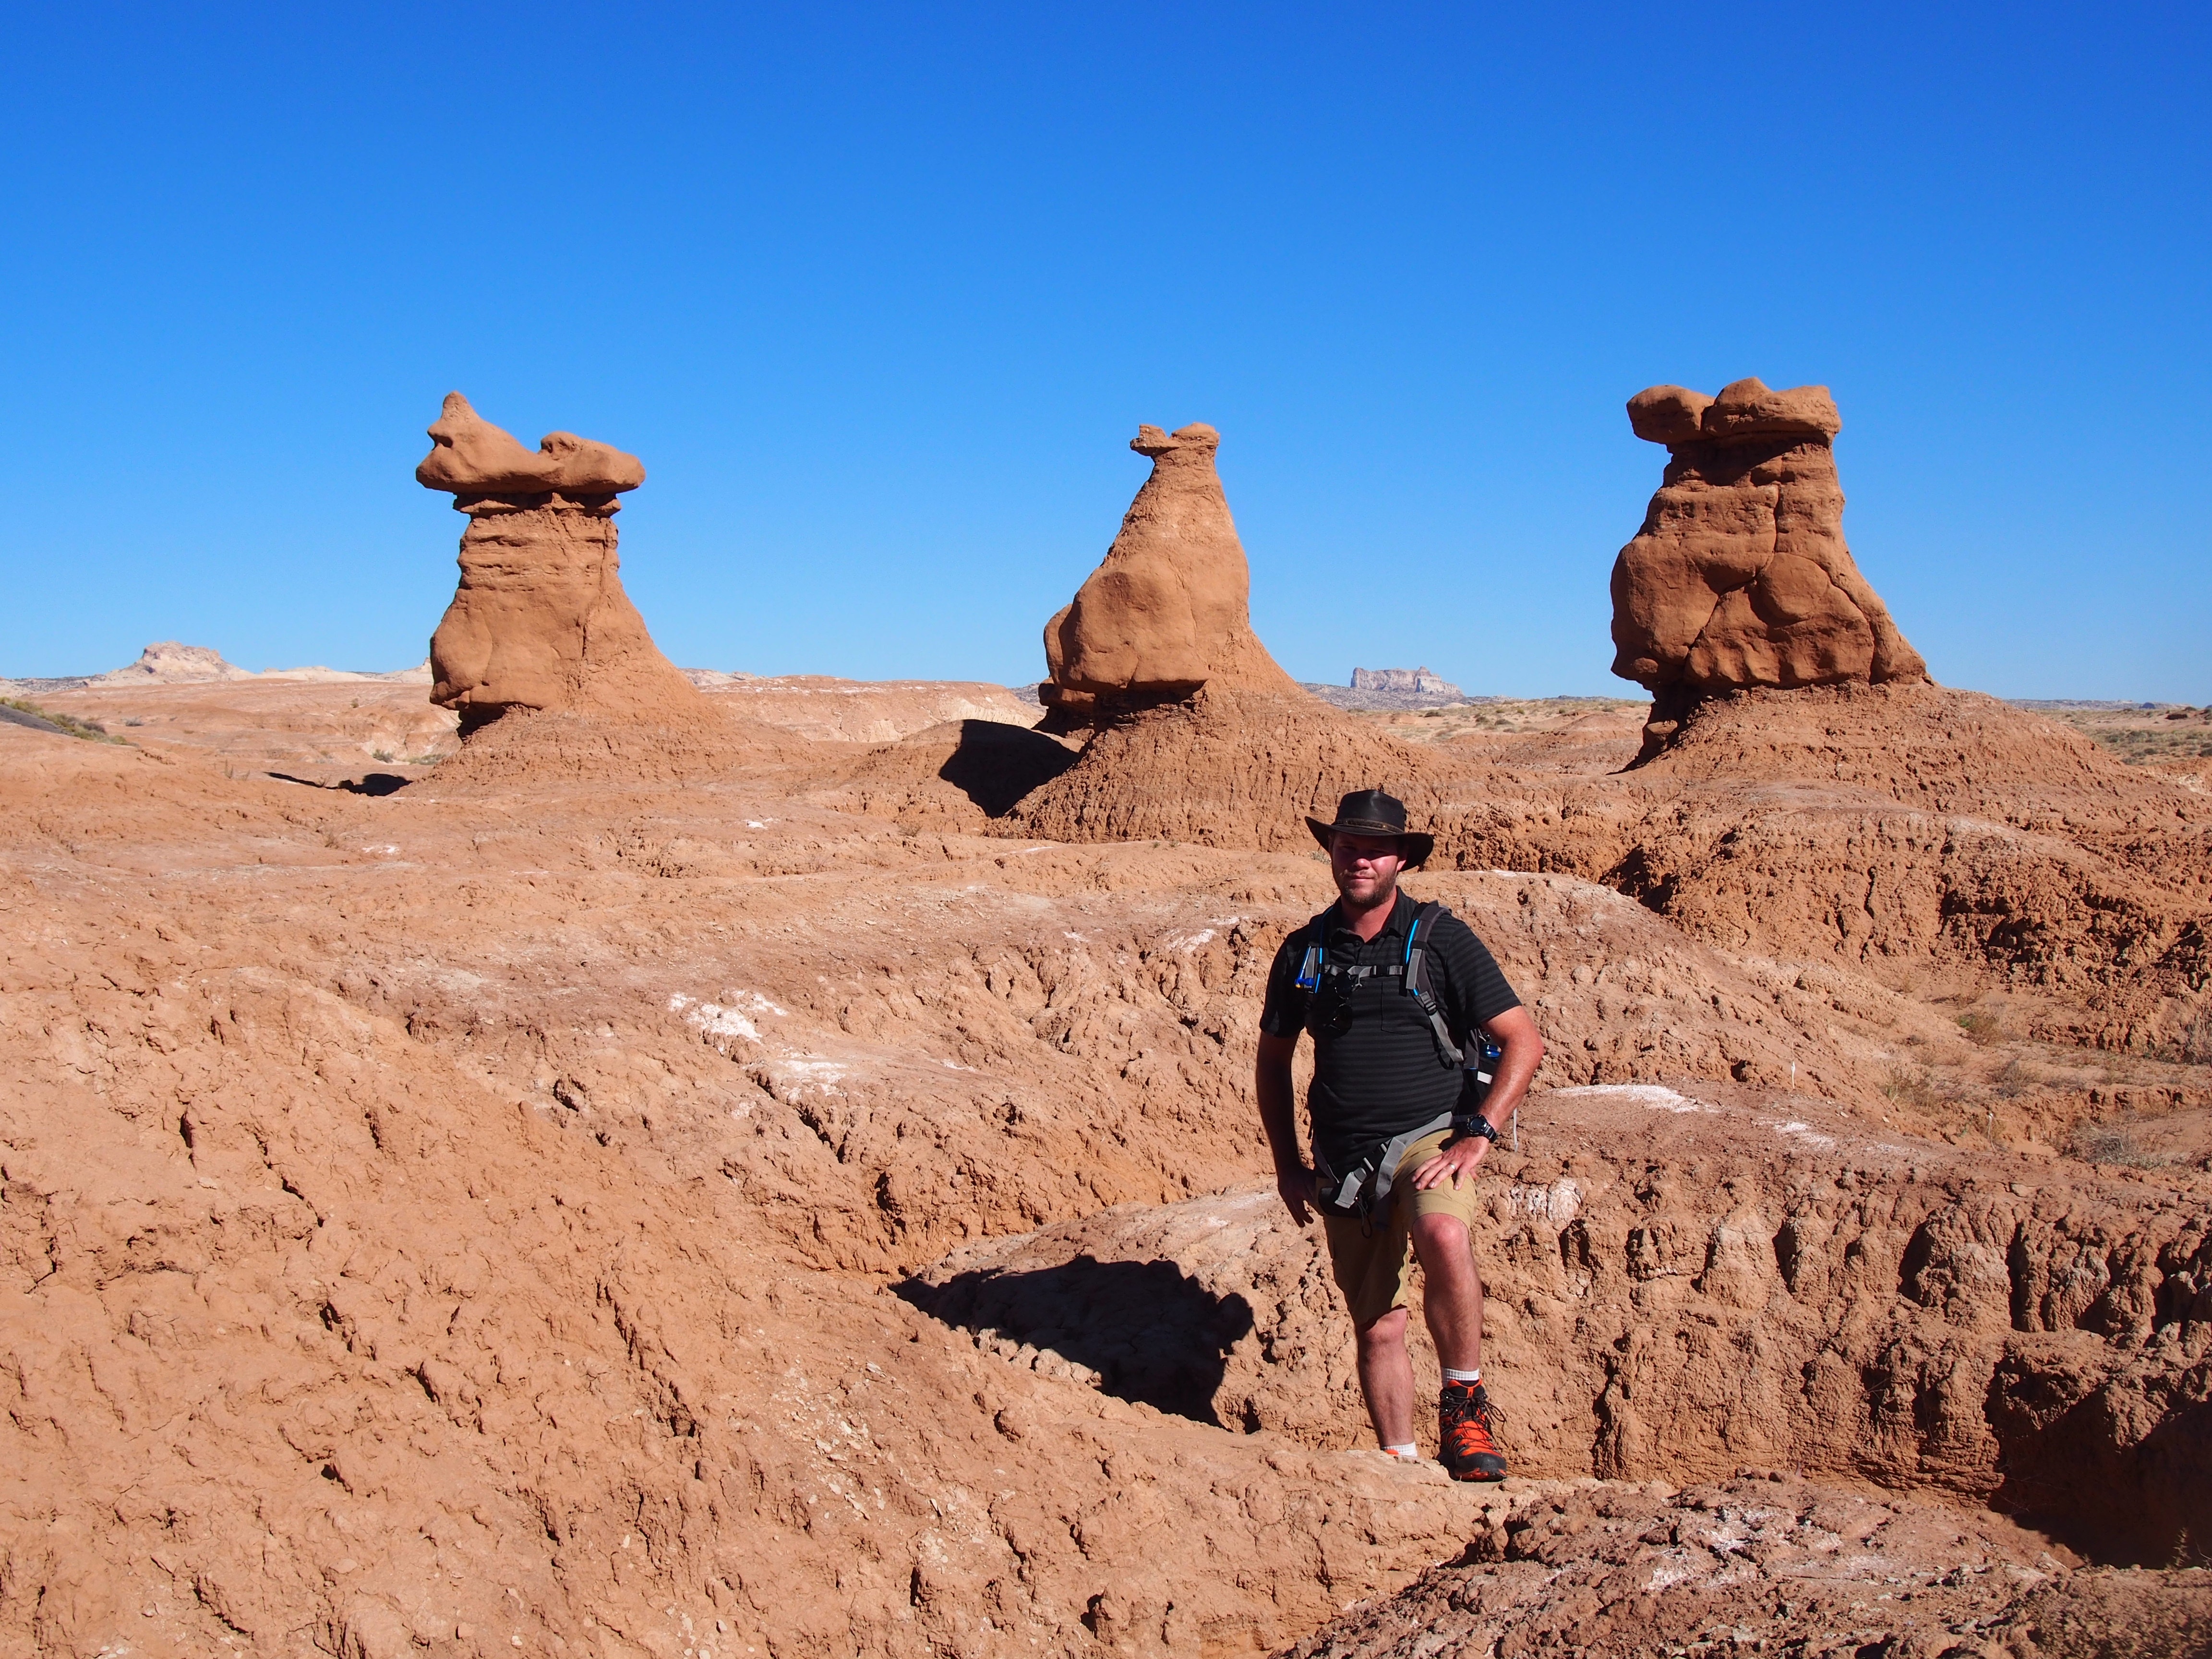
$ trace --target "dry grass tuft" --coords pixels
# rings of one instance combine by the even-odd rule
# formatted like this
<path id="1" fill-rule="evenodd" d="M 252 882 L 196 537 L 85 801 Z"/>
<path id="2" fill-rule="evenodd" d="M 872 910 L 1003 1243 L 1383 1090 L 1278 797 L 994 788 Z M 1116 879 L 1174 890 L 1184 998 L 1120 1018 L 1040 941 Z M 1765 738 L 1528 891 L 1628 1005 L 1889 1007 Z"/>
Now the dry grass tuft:
<path id="1" fill-rule="evenodd" d="M 2180 1055 L 2184 1063 L 2192 1065 L 2212 1065 L 2212 1010 L 2201 1010 L 2194 1015 L 2180 1042 Z"/>
<path id="2" fill-rule="evenodd" d="M 2165 1167 L 2170 1160 L 2145 1148 L 2129 1130 L 2109 1122 L 2087 1122 L 2075 1127 L 2071 1149 L 2075 1156 L 2087 1162 L 2106 1165 L 2150 1169 Z"/>
<path id="3" fill-rule="evenodd" d="M 1882 1095 L 1897 1104 L 1927 1113 L 1939 1104 L 1942 1096 L 1929 1071 L 1923 1066 L 1902 1065 L 1893 1068 L 1881 1087 Z"/>
<path id="4" fill-rule="evenodd" d="M 1996 1040 L 2001 1035 L 1999 1023 L 1994 1016 L 1979 1010 L 1970 1010 L 1957 1016 L 1956 1022 L 1964 1035 L 1978 1045 L 1986 1045 Z"/>
<path id="5" fill-rule="evenodd" d="M 87 740 L 127 745 L 127 739 L 111 734 L 101 726 L 48 709 L 24 699 L 0 697 L 0 704 L 46 722 L 70 736 Z"/>

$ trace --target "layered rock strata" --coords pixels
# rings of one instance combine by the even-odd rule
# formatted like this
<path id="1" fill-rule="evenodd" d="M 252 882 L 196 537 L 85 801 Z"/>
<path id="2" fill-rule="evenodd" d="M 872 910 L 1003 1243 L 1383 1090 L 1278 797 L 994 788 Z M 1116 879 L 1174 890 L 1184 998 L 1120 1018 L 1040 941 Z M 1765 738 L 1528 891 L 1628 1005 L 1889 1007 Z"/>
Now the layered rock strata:
<path id="1" fill-rule="evenodd" d="M 459 543 L 459 586 L 431 641 L 432 702 L 459 712 L 464 738 L 511 711 L 590 711 L 648 718 L 707 713 L 702 696 L 657 648 L 619 578 L 617 496 L 642 484 L 645 469 L 635 456 L 568 433 L 551 433 L 535 453 L 477 414 L 460 393 L 453 392 L 428 434 L 434 446 L 415 475 L 424 488 L 448 491 L 471 521 Z"/>
<path id="2" fill-rule="evenodd" d="M 1642 1659 L 1652 1654 L 1944 1655 L 1960 1659 L 2081 1659 L 2123 1653 L 2145 1659 L 2182 1659 L 2212 1649 L 2212 1573 L 2201 1569 L 2118 1572 L 2069 1571 L 2064 1550 L 1996 1515 L 1818 1486 L 1771 1471 L 1676 1491 L 1665 1485 L 1514 1483 L 1487 1503 L 1483 1523 L 1459 1559 L 1438 1565 L 1396 1597 L 1356 1606 L 1286 1653 L 1284 1659 L 1426 1659 L 1427 1656 L 1571 1651 L 1584 1659 Z"/>
<path id="3" fill-rule="evenodd" d="M 781 761 L 696 787 L 520 791 L 495 811 L 447 799 L 447 769 L 529 730 L 612 728 L 573 714 L 503 718 L 423 787 L 373 799 L 238 775 L 142 730 L 139 750 L 0 728 L 1 849 L 28 897 L 11 908 L 0 1281 L 2 1652 L 265 1649 L 309 1636 L 356 1654 L 629 1650 L 969 1654 L 1277 1652 L 1358 1601 L 1329 1651 L 1485 1651 L 1491 1626 L 1589 1650 L 1927 1654 L 1976 1653 L 2202 1653 L 2204 1644 L 2052 1644 L 2050 1631 L 2123 1628 L 2115 1595 L 2172 1575 L 2051 1570 L 1974 1504 L 2056 1514 L 2100 1560 L 2193 1559 L 2209 1529 L 2207 1149 L 2202 1066 L 2025 1042 L 2019 998 L 1967 1006 L 1905 948 L 1929 932 L 1891 893 L 1923 884 L 1880 836 L 2036 847 L 2050 860 L 2106 843 L 2203 878 L 2202 799 L 2053 740 L 2040 762 L 1937 687 L 1881 684 L 1714 699 L 1659 765 L 1592 782 L 1648 816 L 1644 903 L 1562 875 L 1493 874 L 1611 833 L 1604 801 L 1526 786 L 1522 849 L 1410 884 L 1468 919 L 1543 1023 L 1547 1085 L 1481 1172 L 1477 1228 L 1513 1491 L 1474 1490 L 1368 1450 L 1347 1327 L 1316 1243 L 1279 1209 L 1252 1127 L 1249 1051 L 1273 946 L 1331 892 L 1314 851 L 1017 845 L 891 829 L 818 800 Z M 1794 800 L 1835 890 L 1878 924 L 1862 960 L 1801 950 L 1823 914 L 1775 880 Z M 2070 1077 L 2101 1090 L 2102 1170 L 2063 1156 Z M 1698 893 L 1745 896 L 1741 952 Z M 1450 1558 L 1463 1565 L 1373 1625 L 1401 1584 Z M 908 1274 L 948 1293 L 939 1317 L 892 1294 Z M 205 709 L 219 693 L 180 686 L 140 707 Z M 2027 946 L 2051 912 L 2020 910 L 1995 932 Z M 1744 1462 L 1832 1479 L 1738 1485 Z M 1898 807 L 1864 831 L 1841 816 L 1874 795 Z M 2020 890 L 1993 862 L 1985 898 Z"/>
<path id="4" fill-rule="evenodd" d="M 1797 963 L 1827 959 L 2018 1000 L 2012 1016 L 2045 1041 L 2149 1052 L 2186 1046 L 2197 1021 L 2212 1018 L 2212 811 L 2195 793 L 2112 757 L 2079 733 L 1986 696 L 1917 681 L 1739 692 L 1695 702 L 1650 762 L 1612 776 L 1565 769 L 1551 781 L 1523 763 L 1438 811 L 1434 866 L 1568 872 L 1612 887 L 1697 939 Z M 1633 761 L 1625 744 L 1597 764 Z"/>
<path id="5" fill-rule="evenodd" d="M 1188 695 L 1205 684 L 1289 693 L 1297 689 L 1252 632 L 1249 612 L 1249 570 L 1215 465 L 1219 434 L 1201 422 L 1170 433 L 1143 424 L 1130 447 L 1153 460 L 1153 471 L 1137 493 L 1103 562 L 1043 631 L 1049 678 L 1038 689 L 1051 723 L 1063 729 Z"/>
<path id="6" fill-rule="evenodd" d="M 1639 533 L 1620 551 L 1611 578 L 1616 673 L 1651 690 L 1655 706 L 1642 759 L 1656 755 L 1698 700 L 1740 690 L 1925 679 L 1927 669 L 1855 564 L 1841 531 L 1844 501 L 1832 447 L 1842 420 L 1825 386 L 1771 390 L 1752 377 L 1729 385 L 1715 398 L 1671 385 L 1646 388 L 1627 404 L 1636 435 L 1668 447 L 1671 458 Z"/>

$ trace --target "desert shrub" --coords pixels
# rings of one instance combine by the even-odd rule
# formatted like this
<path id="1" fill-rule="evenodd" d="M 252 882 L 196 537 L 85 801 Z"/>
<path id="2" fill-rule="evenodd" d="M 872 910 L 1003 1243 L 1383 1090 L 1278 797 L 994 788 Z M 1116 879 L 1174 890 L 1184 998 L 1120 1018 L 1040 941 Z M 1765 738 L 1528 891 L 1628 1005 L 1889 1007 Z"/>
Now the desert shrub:
<path id="1" fill-rule="evenodd" d="M 1984 1045 L 1995 1040 L 2000 1034 L 1998 1022 L 1994 1016 L 1980 1010 L 1971 1010 L 1956 1016 L 1956 1023 L 1969 1039 L 1978 1044 Z"/>
<path id="2" fill-rule="evenodd" d="M 2016 1055 L 2008 1060 L 1994 1081 L 1993 1089 L 1999 1097 L 2008 1100 L 2018 1098 L 2034 1085 L 2035 1079 Z"/>
<path id="3" fill-rule="evenodd" d="M 2121 1127 L 2106 1122 L 2088 1122 L 2077 1127 L 2071 1139 L 2074 1156 L 2094 1164 L 2148 1169 L 2160 1167 L 2168 1160 L 2145 1149 L 2130 1132 Z"/>
<path id="4" fill-rule="evenodd" d="M 2212 1064 L 2212 1010 L 2199 1010 L 2193 1017 L 2183 1035 L 2180 1044 L 2181 1057 L 2185 1063 L 2194 1065 Z"/>
<path id="5" fill-rule="evenodd" d="M 1925 1111 L 1937 1104 L 1940 1096 L 1931 1075 L 1924 1066 L 1900 1066 L 1893 1068 L 1881 1087 L 1882 1095 L 1898 1104 L 1912 1107 Z"/>

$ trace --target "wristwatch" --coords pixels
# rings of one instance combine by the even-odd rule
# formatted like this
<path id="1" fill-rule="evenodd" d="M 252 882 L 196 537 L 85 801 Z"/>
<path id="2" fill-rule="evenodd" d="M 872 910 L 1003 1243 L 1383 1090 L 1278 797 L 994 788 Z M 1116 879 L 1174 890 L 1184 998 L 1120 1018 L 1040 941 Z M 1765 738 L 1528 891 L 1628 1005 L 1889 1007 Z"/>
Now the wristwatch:
<path id="1" fill-rule="evenodd" d="M 1498 1129 L 1482 1115 L 1454 1118 L 1451 1127 L 1454 1139 L 1479 1135 L 1496 1145 L 1499 1138 Z"/>

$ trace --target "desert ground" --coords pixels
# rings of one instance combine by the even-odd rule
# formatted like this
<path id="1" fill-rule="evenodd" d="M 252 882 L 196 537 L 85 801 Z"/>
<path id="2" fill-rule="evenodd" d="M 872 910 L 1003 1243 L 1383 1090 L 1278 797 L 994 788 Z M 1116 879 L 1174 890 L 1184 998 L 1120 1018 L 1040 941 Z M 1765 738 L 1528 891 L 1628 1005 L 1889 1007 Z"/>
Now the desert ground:
<path id="1" fill-rule="evenodd" d="M 1443 755 L 1462 781 L 1431 792 L 1446 850 L 1407 885 L 1468 916 L 1539 1016 L 1552 1051 L 1512 1139 L 1486 1166 L 1489 1366 L 1515 1474 L 1502 1489 L 1461 1486 L 1373 1453 L 1319 1243 L 1276 1203 L 1249 1088 L 1260 986 L 1274 941 L 1330 897 L 1327 871 L 1295 820 L 1266 834 L 1234 764 L 1162 779 L 1130 812 L 1164 833 L 1082 841 L 1084 742 L 1029 731 L 1039 710 L 999 687 L 697 678 L 736 736 L 712 772 L 612 782 L 571 745 L 501 765 L 453 759 L 453 720 L 414 681 L 252 680 L 45 691 L 39 702 L 127 742 L 0 726 L 5 816 L 4 1483 L 0 1485 L 0 1645 L 48 1653 L 564 1654 L 1720 1652 L 1994 1654 L 2203 1651 L 2212 1607 L 2212 1073 L 2201 994 L 2212 808 L 2055 722 L 1954 692 L 1838 694 L 1843 720 L 1748 706 L 1673 761 L 1631 773 L 1641 709 L 1477 704 L 1447 716 L 1326 714 L 1387 768 Z M 1997 786 L 1917 763 L 1911 737 L 2030 744 Z M 1256 726 L 1231 745 L 1262 770 L 1273 741 Z M 1853 775 L 1870 747 L 1899 786 Z"/>

